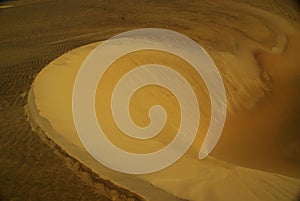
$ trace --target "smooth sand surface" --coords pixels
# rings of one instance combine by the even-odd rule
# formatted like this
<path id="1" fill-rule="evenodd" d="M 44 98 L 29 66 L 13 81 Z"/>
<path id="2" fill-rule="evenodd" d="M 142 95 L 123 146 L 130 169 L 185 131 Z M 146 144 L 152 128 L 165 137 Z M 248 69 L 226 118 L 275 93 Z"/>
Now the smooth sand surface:
<path id="1" fill-rule="evenodd" d="M 300 183 L 299 179 L 288 177 L 282 175 L 258 171 L 244 168 L 229 164 L 213 158 L 209 158 L 201 161 L 197 160 L 197 149 L 195 144 L 200 143 L 198 138 L 189 153 L 181 159 L 174 165 L 162 171 L 148 175 L 134 176 L 129 177 L 109 170 L 101 165 L 90 157 L 83 147 L 79 139 L 73 123 L 71 107 L 72 90 L 77 71 L 81 63 L 85 57 L 97 43 L 74 50 L 66 54 L 54 61 L 39 74 L 33 86 L 33 93 L 35 97 L 35 103 L 42 117 L 46 117 L 50 122 L 56 132 L 54 132 L 44 124 L 40 125 L 46 132 L 48 136 L 61 146 L 71 155 L 85 164 L 103 177 L 110 179 L 120 185 L 124 185 L 132 190 L 148 198 L 152 195 L 157 195 L 156 188 L 146 188 L 138 189 L 136 185 L 140 186 L 145 185 L 136 178 L 142 178 L 148 181 L 166 191 L 186 199 L 195 200 L 215 199 L 236 200 L 243 199 L 250 200 L 254 200 L 258 198 L 264 200 L 273 200 L 273 196 L 277 200 L 291 199 L 297 195 Z M 133 152 L 142 152 L 153 151 L 152 149 L 158 149 L 166 142 L 156 137 L 148 142 L 149 149 L 143 145 L 144 150 L 137 146 L 132 147 L 133 139 L 123 136 L 124 137 L 116 136 L 108 136 L 110 140 L 124 149 Z M 259 194 L 255 197 L 252 192 Z M 110 122 L 108 120 L 103 123 Z M 186 186 L 189 187 L 187 191 Z"/>
<path id="2" fill-rule="evenodd" d="M 196 16 L 186 16 L 191 20 L 186 22 L 186 26 L 192 27 L 188 34 L 207 49 L 220 71 L 224 81 L 228 99 L 228 115 L 223 134 L 216 148 L 209 158 L 199 161 L 196 156 L 203 139 L 203 135 L 207 129 L 210 109 L 205 86 L 201 84 L 201 80 L 197 80 L 196 85 L 201 92 L 199 96 L 203 99 L 203 122 L 194 144 L 185 156 L 172 166 L 162 171 L 146 175 L 132 176 L 114 172 L 102 166 L 87 153 L 80 142 L 73 124 L 71 102 L 72 90 L 77 71 L 85 58 L 98 43 L 87 45 L 69 52 L 50 63 L 36 78 L 32 87 L 28 106 L 33 122 L 45 131 L 46 135 L 72 156 L 103 177 L 109 179 L 118 184 L 126 187 L 150 200 L 157 200 L 154 196 L 165 196 L 164 200 L 175 199 L 172 195 L 185 199 L 194 200 L 295 200 L 299 193 L 300 186 L 299 143 L 299 98 L 299 89 L 300 61 L 297 53 L 300 49 L 299 25 L 275 14 L 237 3 L 223 3 L 236 13 L 215 23 L 208 23 L 201 27 L 193 26 L 192 18 Z M 154 139 L 142 150 L 132 146 L 135 140 L 117 135 L 108 136 L 112 142 L 126 150 L 136 152 L 145 152 L 157 149 L 169 142 L 172 137 L 167 131 L 164 137 Z M 181 63 L 173 59 L 170 64 L 169 54 L 163 55 L 158 52 L 151 52 L 159 61 L 176 66 Z M 147 59 L 141 55 L 133 55 L 122 61 L 128 64 L 144 64 Z M 140 125 L 147 123 L 147 119 L 140 117 L 138 112 L 133 111 L 133 116 Z M 108 130 L 114 129 L 110 118 L 105 118 L 104 120 Z M 177 107 L 175 99 L 167 99 L 171 110 Z M 151 97 L 149 92 L 145 91 L 142 96 Z M 139 98 L 133 99 L 133 104 L 138 104 Z M 200 16 L 207 20 L 212 16 Z M 107 80 L 108 86 L 113 80 Z M 216 5 L 215 10 L 221 10 Z M 187 74 L 194 74 L 188 70 Z M 150 98 L 148 105 L 152 104 Z M 115 73 L 111 76 L 119 76 Z"/>

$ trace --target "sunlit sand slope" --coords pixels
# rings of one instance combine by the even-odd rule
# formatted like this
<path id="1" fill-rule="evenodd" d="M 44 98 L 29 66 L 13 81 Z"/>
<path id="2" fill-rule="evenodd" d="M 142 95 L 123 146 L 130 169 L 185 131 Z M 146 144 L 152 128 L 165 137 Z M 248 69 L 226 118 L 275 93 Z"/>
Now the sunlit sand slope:
<path id="1" fill-rule="evenodd" d="M 242 199 L 255 200 L 256 196 L 253 195 L 252 191 L 257 193 L 259 198 L 266 200 L 272 200 L 275 193 L 275 200 L 290 198 L 291 199 L 297 195 L 300 183 L 299 179 L 284 176 L 271 173 L 248 169 L 229 164 L 216 159 L 210 158 L 200 161 L 197 158 L 197 153 L 201 138 L 196 138 L 196 142 L 187 154 L 174 165 L 160 172 L 139 176 L 129 176 L 114 172 L 104 167 L 94 160 L 90 156 L 83 147 L 79 139 L 74 126 L 72 116 L 72 91 L 77 72 L 81 64 L 85 57 L 97 44 L 90 45 L 77 49 L 66 54 L 54 61 L 38 75 L 35 81 L 31 92 L 32 98 L 29 105 L 37 108 L 40 114 L 34 117 L 36 122 L 45 130 L 47 135 L 66 150 L 71 155 L 82 162 L 100 175 L 143 195 L 148 198 L 160 191 L 155 188 L 140 189 L 136 186 L 147 185 L 146 181 L 151 183 L 167 192 L 186 199 L 218 199 L 225 198 L 229 200 Z M 132 147 L 131 143 L 132 139 L 122 136 L 108 135 L 111 141 L 122 148 L 129 151 L 136 152 L 143 152 L 152 151 L 159 148 L 170 141 L 167 134 L 161 138 L 155 138 L 149 141 L 148 146 L 138 146 Z M 44 117 L 50 122 L 49 126 L 38 119 Z M 171 109 L 177 105 L 174 99 L 174 106 L 169 102 Z M 229 189 L 239 189 L 239 194 L 234 191 Z M 228 152 L 232 151 L 230 146 L 227 147 Z M 105 122 L 110 125 L 107 117 Z M 132 59 L 128 59 L 127 62 L 133 61 Z M 207 114 L 204 112 L 204 120 Z M 206 125 L 203 124 L 204 132 Z M 190 187 L 186 191 L 186 186 Z M 200 136 L 204 134 L 200 132 Z M 205 92 L 203 95 L 205 99 Z"/>

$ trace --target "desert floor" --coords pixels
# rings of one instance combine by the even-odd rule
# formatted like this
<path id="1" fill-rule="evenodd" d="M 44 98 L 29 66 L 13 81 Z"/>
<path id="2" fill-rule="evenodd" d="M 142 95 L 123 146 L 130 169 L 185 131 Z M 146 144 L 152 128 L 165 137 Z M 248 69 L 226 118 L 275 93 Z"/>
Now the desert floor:
<path id="1" fill-rule="evenodd" d="M 154 175 L 146 175 L 139 178 L 156 186 L 150 193 L 159 192 L 170 199 L 220 200 L 224 194 L 228 193 L 227 201 L 231 198 L 255 200 L 265 198 L 269 200 L 296 199 L 300 188 L 300 148 L 299 106 L 300 60 L 298 56 L 300 43 L 299 6 L 293 2 L 271 1 L 202 1 L 175 1 L 171 3 L 162 1 L 129 2 L 107 1 L 23 1 L 2 2 L 0 9 L 0 20 L 2 27 L 0 34 L 1 64 L 0 85 L 1 100 L 0 109 L 1 113 L 0 152 L 0 200 L 110 200 L 114 198 L 140 200 L 141 196 L 111 182 L 109 177 L 96 175 L 95 167 L 81 164 L 76 157 L 69 154 L 51 138 L 33 125 L 34 119 L 27 120 L 28 110 L 28 93 L 37 74 L 52 61 L 70 50 L 89 44 L 83 48 L 91 49 L 92 43 L 104 40 L 118 33 L 137 28 L 154 27 L 171 29 L 187 35 L 202 45 L 213 58 L 223 77 L 228 98 L 228 115 L 223 135 L 211 157 L 202 167 L 207 170 L 218 166 L 215 172 L 206 172 L 212 176 L 205 179 L 213 179 L 217 182 L 226 175 L 228 180 L 222 180 L 222 185 L 200 183 L 198 188 L 190 188 L 192 192 L 183 192 L 183 185 L 196 185 L 199 178 L 205 178 L 200 174 L 192 180 L 190 174 L 182 174 L 182 186 L 173 176 L 179 172 L 176 168 Z M 233 194 L 236 190 L 231 187 L 244 186 L 245 194 L 234 198 Z M 178 169 L 186 164 L 194 164 L 193 159 L 186 158 L 177 164 Z M 63 66 L 70 57 L 65 60 L 57 60 L 49 65 Z M 82 58 L 82 49 L 73 50 L 73 57 Z M 196 143 L 189 152 L 194 153 L 200 145 Z M 207 196 L 197 197 L 199 188 Z M 228 186 L 236 178 L 235 182 L 246 181 Z M 51 118 L 46 110 L 43 116 Z"/>

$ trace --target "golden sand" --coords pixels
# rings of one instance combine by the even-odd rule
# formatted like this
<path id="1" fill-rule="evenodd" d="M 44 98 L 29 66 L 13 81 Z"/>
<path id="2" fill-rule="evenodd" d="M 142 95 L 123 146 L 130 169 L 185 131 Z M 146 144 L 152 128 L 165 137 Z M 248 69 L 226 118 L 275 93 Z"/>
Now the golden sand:
<path id="1" fill-rule="evenodd" d="M 267 201 L 273 192 L 280 198 L 292 197 L 296 195 L 300 181 L 299 179 L 284 176 L 266 172 L 244 168 L 223 162 L 215 158 L 210 158 L 200 161 L 197 158 L 197 151 L 201 141 L 197 138 L 195 143 L 190 151 L 181 159 L 172 166 L 162 171 L 146 175 L 133 176 L 125 182 L 128 187 L 127 181 L 133 183 L 133 192 L 137 178 L 141 178 L 177 196 L 189 199 L 204 198 L 211 196 L 221 196 L 223 192 L 230 199 L 244 198 L 246 197 L 250 200 L 254 199 L 250 189 L 256 192 L 261 192 L 261 198 Z M 48 128 L 43 128 L 49 137 L 65 149 L 70 154 L 101 175 L 105 174 L 106 177 L 122 185 L 122 174 L 115 179 L 115 172 L 107 169 L 91 158 L 82 145 L 77 134 L 73 123 L 71 107 L 73 85 L 79 68 L 81 63 L 85 57 L 96 44 L 92 44 L 75 50 L 68 53 L 53 62 L 38 75 L 33 86 L 33 93 L 35 97 L 35 103 L 40 112 L 40 115 L 47 118 L 56 132 L 47 132 Z M 269 165 L 266 163 L 259 163 L 260 155 L 253 153 L 257 147 L 253 150 L 253 144 L 250 148 L 249 155 L 244 156 L 240 153 L 234 150 L 234 147 L 230 143 L 226 144 L 226 133 L 235 132 L 239 129 L 249 130 L 247 126 L 240 123 L 236 126 L 236 122 L 229 121 L 230 128 L 225 127 L 224 131 L 225 135 L 220 141 L 213 155 L 219 156 L 217 152 L 224 146 L 228 149 L 220 155 L 233 161 L 241 161 L 246 165 L 264 169 Z M 130 149 L 134 140 L 128 137 L 120 137 L 120 135 L 109 139 L 122 148 L 138 152 L 145 152 L 150 150 L 139 148 L 145 146 L 134 146 L 135 149 Z M 171 139 L 163 135 L 163 138 L 153 138 L 149 143 L 151 149 L 159 149 L 162 145 Z M 286 162 L 282 166 L 278 166 L 273 158 L 268 162 L 274 162 L 279 170 L 285 172 Z M 265 148 L 270 152 L 274 154 L 273 149 L 278 152 L 278 148 L 270 146 Z M 245 124 L 248 120 L 239 115 L 239 121 Z M 109 125 L 110 118 L 104 118 L 102 123 Z M 244 148 L 250 140 L 246 142 L 241 142 L 240 147 Z M 271 184 L 276 183 L 275 188 L 271 187 L 267 187 L 265 183 Z M 273 140 L 275 136 L 267 136 L 269 141 Z M 235 191 L 229 189 L 239 189 L 240 193 L 237 195 Z M 184 190 L 186 185 L 190 186 L 188 191 Z M 282 189 L 283 193 L 274 191 L 277 189 Z M 238 140 L 238 136 L 229 136 Z M 265 139 L 256 136 L 256 140 Z M 243 134 L 244 138 L 252 136 Z M 258 112 L 261 110 L 257 109 L 252 112 Z M 136 191 L 142 194 L 145 192 Z M 174 102 L 176 107 L 176 98 Z M 203 136 L 201 133 L 197 136 Z M 155 193 L 154 189 L 151 193 Z M 252 120 L 257 118 L 252 117 Z M 258 118 L 256 121 L 260 122 Z M 264 128 L 260 126 L 259 129 Z"/>

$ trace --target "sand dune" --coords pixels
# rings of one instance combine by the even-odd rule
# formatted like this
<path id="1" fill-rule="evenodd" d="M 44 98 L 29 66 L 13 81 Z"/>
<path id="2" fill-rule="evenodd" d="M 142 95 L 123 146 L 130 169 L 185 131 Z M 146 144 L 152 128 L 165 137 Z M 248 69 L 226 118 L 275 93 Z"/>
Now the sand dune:
<path id="1" fill-rule="evenodd" d="M 0 200 L 110 200 L 114 199 L 129 200 L 144 200 L 126 187 L 147 197 L 154 195 L 171 200 L 183 198 L 201 200 L 295 200 L 299 191 L 299 80 L 299 61 L 297 57 L 299 50 L 299 6 L 293 0 L 253 0 L 171 1 L 112 0 L 108 1 L 89 0 L 85 1 L 75 0 L 54 1 L 42 0 L 23 0 L 0 2 L 0 20 L 2 27 L 0 35 L 0 57 L 1 63 L 0 72 L 0 165 Z M 199 165 L 195 164 L 195 158 L 202 141 L 200 135 L 187 156 L 169 169 L 153 175 L 146 175 L 140 178 L 115 174 L 110 178 L 110 173 L 96 174 L 97 170 L 107 170 L 92 165 L 93 171 L 72 156 L 76 155 L 80 157 L 84 153 L 75 139 L 68 140 L 61 135 L 73 130 L 67 115 L 69 108 L 56 109 L 62 100 L 50 98 L 41 104 L 41 113 L 31 104 L 35 102 L 31 92 L 26 110 L 31 119 L 29 124 L 24 115 L 24 106 L 27 102 L 27 93 L 36 75 L 48 64 L 61 55 L 80 46 L 103 40 L 121 32 L 144 27 L 156 27 L 174 30 L 193 38 L 209 52 L 222 73 L 229 101 L 228 117 L 222 138 L 209 159 Z M 67 76 L 77 73 L 62 66 L 53 68 L 53 76 L 61 82 L 65 79 L 64 71 L 70 71 Z M 64 91 L 72 84 L 59 85 L 51 80 L 53 88 L 49 89 L 50 95 L 56 87 Z M 55 131 L 57 120 L 65 122 L 60 134 Z M 55 116 L 52 124 L 40 115 Z M 133 113 L 135 120 L 142 125 L 147 119 L 137 119 Z M 42 72 L 38 77 L 49 74 L 51 70 L 45 68 L 46 73 Z M 145 94 L 141 94 L 132 101 L 138 102 Z M 72 61 L 65 58 L 60 64 L 66 64 Z M 57 103 L 52 112 L 48 110 L 53 103 Z M 149 150 L 163 144 L 155 143 Z M 51 132 L 56 133 L 56 137 L 50 138 Z M 70 94 L 56 91 L 66 97 Z M 87 154 L 86 161 L 93 163 Z M 120 179 L 119 186 L 115 184 Z M 47 128 L 52 131 L 46 133 Z M 188 171 L 181 171 L 189 167 Z M 54 114 L 59 111 L 59 116 Z"/>
<path id="2" fill-rule="evenodd" d="M 87 45 L 69 52 L 55 60 L 42 70 L 35 80 L 30 93 L 28 109 L 34 125 L 41 127 L 50 138 L 68 153 L 100 175 L 141 195 L 150 200 L 158 200 L 154 196 L 171 200 L 181 198 L 191 200 L 293 200 L 298 196 L 300 187 L 299 138 L 299 127 L 296 123 L 299 119 L 299 89 L 300 61 L 296 54 L 300 49 L 300 36 L 297 23 L 265 11 L 238 3 L 234 4 L 224 3 L 231 11 L 221 11 L 216 4 L 213 11 L 225 12 L 227 17 L 217 20 L 204 12 L 186 16 L 186 26 L 190 27 L 186 33 L 205 47 L 210 54 L 219 69 L 224 80 L 228 98 L 228 114 L 224 131 L 220 140 L 214 151 L 209 158 L 199 161 L 196 156 L 209 123 L 209 117 L 210 107 L 205 86 L 198 80 L 196 86 L 203 91 L 199 95 L 204 101 L 203 122 L 199 133 L 192 147 L 184 157 L 167 169 L 151 174 L 135 176 L 130 176 L 112 171 L 101 165 L 90 156 L 83 147 L 77 135 L 73 122 L 71 105 L 73 85 L 78 69 L 85 58 L 99 43 Z M 157 149 L 169 142 L 172 137 L 167 131 L 163 138 L 156 138 L 150 143 L 144 145 L 144 150 L 137 149 L 131 144 L 136 141 L 119 135 L 108 136 L 110 140 L 123 149 L 134 152 L 145 152 Z M 140 55 L 133 55 L 128 59 L 121 61 L 127 64 L 144 64 L 148 59 Z M 155 55 L 158 60 L 169 64 L 169 56 L 150 52 Z M 205 25 L 200 27 L 193 26 L 193 17 L 201 17 Z M 109 118 L 100 120 L 107 125 L 110 132 L 114 127 Z M 297 14 L 287 12 L 282 8 L 278 11 L 297 19 Z M 171 103 L 170 110 L 176 108 L 176 101 L 171 98 Z M 136 120 L 142 125 L 146 122 L 139 116 L 135 116 Z M 173 60 L 172 65 L 179 65 L 180 61 Z M 108 80 L 106 85 L 111 85 L 112 80 Z M 149 92 L 145 92 L 144 96 L 149 97 Z M 221 33 L 223 35 L 222 40 L 218 38 Z M 208 9 L 213 6 L 204 4 Z"/>

